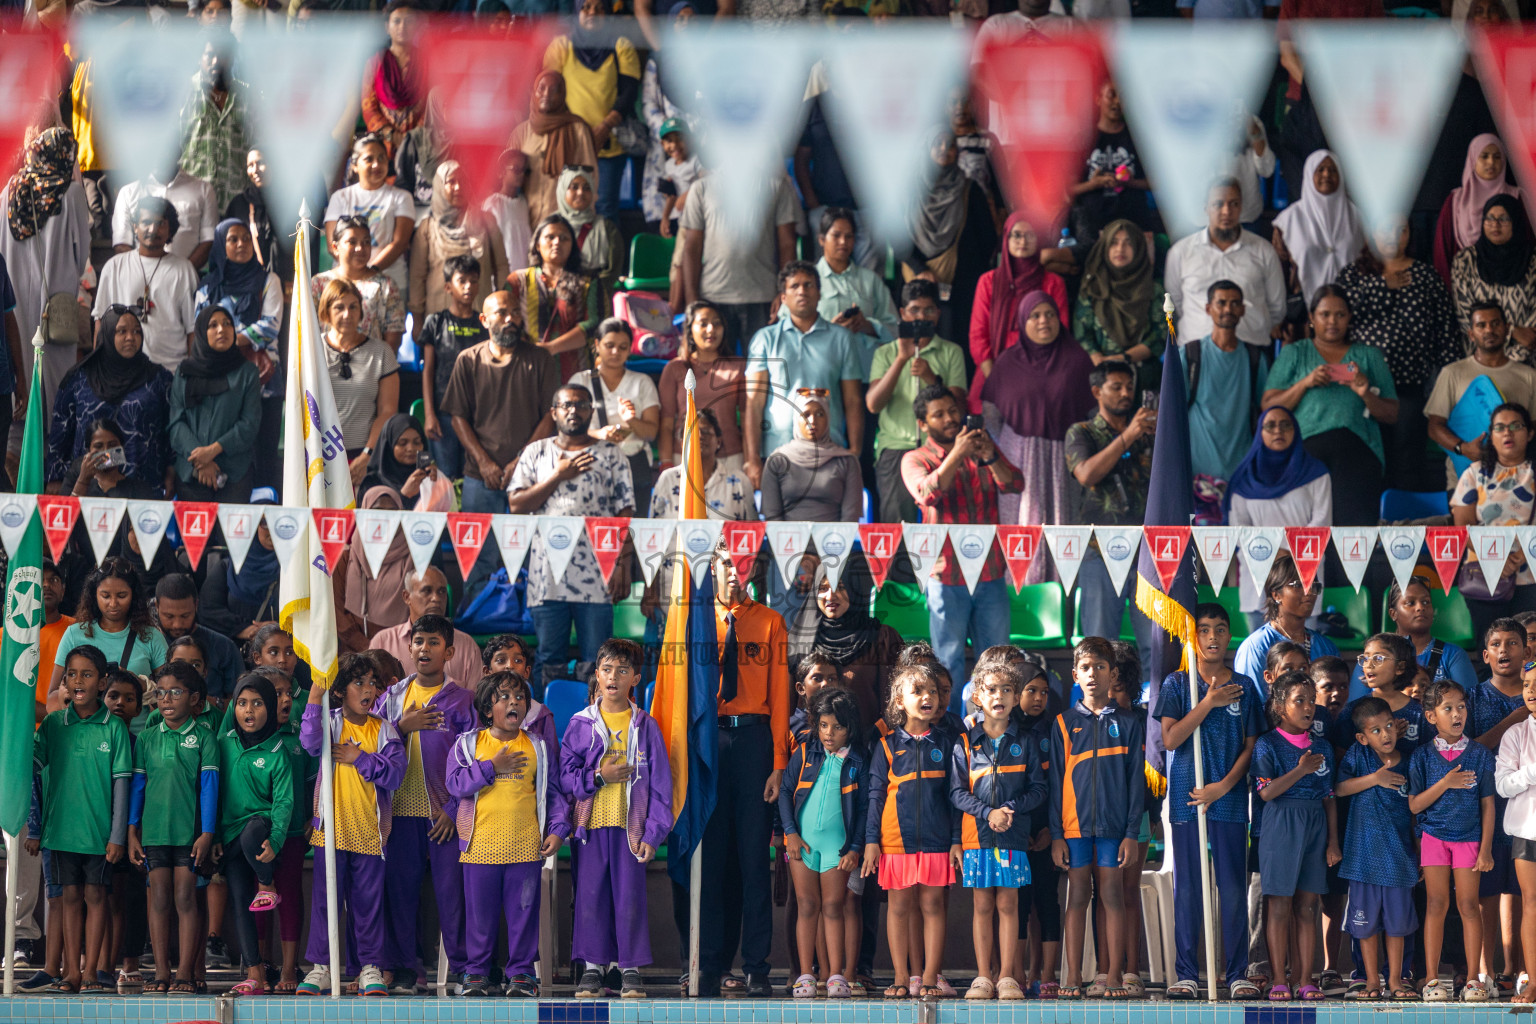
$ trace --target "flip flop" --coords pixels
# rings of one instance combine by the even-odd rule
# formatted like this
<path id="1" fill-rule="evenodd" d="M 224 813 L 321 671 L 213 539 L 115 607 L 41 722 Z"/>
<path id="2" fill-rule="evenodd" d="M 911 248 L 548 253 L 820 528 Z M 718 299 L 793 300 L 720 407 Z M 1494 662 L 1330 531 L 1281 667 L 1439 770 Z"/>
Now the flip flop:
<path id="1" fill-rule="evenodd" d="M 1308 984 L 1300 986 L 1296 992 L 1298 998 L 1303 1001 L 1308 1002 L 1314 1002 L 1326 1000 L 1326 996 L 1321 989 L 1316 986 Z"/>
<path id="2" fill-rule="evenodd" d="M 260 912 L 272 910 L 281 903 L 281 896 L 274 891 L 259 890 L 248 906 L 248 912 Z"/>

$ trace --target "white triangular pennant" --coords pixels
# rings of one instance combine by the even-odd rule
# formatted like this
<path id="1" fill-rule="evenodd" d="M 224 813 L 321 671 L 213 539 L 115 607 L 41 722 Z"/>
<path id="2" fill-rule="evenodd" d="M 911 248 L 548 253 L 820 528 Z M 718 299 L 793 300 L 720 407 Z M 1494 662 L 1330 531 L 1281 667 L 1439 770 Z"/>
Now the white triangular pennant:
<path id="1" fill-rule="evenodd" d="M 1528 525 L 1515 527 L 1516 542 L 1525 553 L 1528 566 L 1536 567 L 1536 526 Z"/>
<path id="2" fill-rule="evenodd" d="M 1467 526 L 1468 553 L 1475 557 L 1490 591 L 1497 587 L 1514 543 L 1517 539 L 1514 526 Z"/>
<path id="3" fill-rule="evenodd" d="M 765 526 L 765 536 L 775 563 L 786 588 L 792 586 L 798 571 L 798 562 L 807 550 L 811 536 L 811 524 L 804 522 L 767 522 Z"/>
<path id="4" fill-rule="evenodd" d="M 1423 547 L 1426 527 L 1422 526 L 1384 526 L 1379 528 L 1378 539 L 1390 565 L 1400 589 L 1406 589 Z"/>
<path id="5" fill-rule="evenodd" d="M 1044 526 L 1042 530 L 1064 590 L 1070 594 L 1093 532 L 1093 526 Z"/>
<path id="6" fill-rule="evenodd" d="M 492 530 L 510 581 L 515 583 L 533 539 L 535 528 L 535 517 L 526 515 L 498 514 L 492 517 Z"/>
<path id="7" fill-rule="evenodd" d="M 218 508 L 217 519 L 234 569 L 238 573 L 242 567 L 251 545 L 256 538 L 256 530 L 262 520 L 264 507 L 259 505 L 221 503 Z"/>
<path id="8" fill-rule="evenodd" d="M 1199 32 L 1177 22 L 1154 24 L 1138 19 L 1118 24 L 1111 35 L 1114 73 L 1129 121 L 1136 126 L 1136 142 L 1156 195 L 1159 211 L 1176 239 L 1207 226 L 1206 203 L 1211 181 L 1226 172 L 1245 134 L 1249 110 L 1257 109 L 1275 63 L 1274 30 L 1261 20 L 1202 23 Z"/>
<path id="9" fill-rule="evenodd" d="M 996 525 L 970 524 L 950 524 L 948 528 L 948 538 L 955 557 L 959 565 L 968 590 L 973 594 L 983 568 L 992 551 L 996 532 Z"/>
<path id="10" fill-rule="evenodd" d="M 79 501 L 80 509 L 80 522 L 84 525 L 98 565 L 106 557 L 127 508 L 127 501 L 123 499 L 80 497 Z"/>
<path id="11" fill-rule="evenodd" d="M 695 586 L 701 585 L 709 572 L 715 552 L 719 546 L 725 521 L 717 519 L 688 519 L 678 521 L 676 533 L 679 553 L 690 565 Z"/>
<path id="12" fill-rule="evenodd" d="M 90 59 L 93 110 L 91 124 L 100 132 L 118 181 L 127 183 L 154 174 L 160 182 L 168 181 L 180 147 L 181 109 L 195 89 L 194 79 L 208 34 L 199 24 L 186 19 L 168 19 L 158 27 L 146 21 L 125 21 L 114 18 L 83 18 L 73 27 L 82 53 Z"/>
<path id="13" fill-rule="evenodd" d="M 659 569 L 666 561 L 676 529 L 677 521 L 673 519 L 636 519 L 630 521 L 630 534 L 646 585 L 652 584 Z"/>
<path id="14" fill-rule="evenodd" d="M 1465 56 L 1465 44 L 1449 23 L 1394 23 L 1390 20 L 1367 22 L 1296 22 L 1293 37 L 1305 64 L 1307 84 L 1329 143 L 1344 164 L 1341 170 L 1368 230 L 1382 229 L 1409 212 L 1459 79 Z"/>
<path id="15" fill-rule="evenodd" d="M 1141 528 L 1133 526 L 1094 526 L 1094 535 L 1102 559 L 1116 594 L 1122 592 L 1130 573 L 1134 568 L 1141 538 Z"/>
<path id="16" fill-rule="evenodd" d="M 377 578 L 383 561 L 400 527 L 402 512 L 397 509 L 357 509 L 354 518 L 355 523 L 354 536 L 362 547 L 371 575 Z"/>
<path id="17" fill-rule="evenodd" d="M 947 536 L 947 527 L 937 524 L 903 523 L 903 542 L 915 577 L 920 585 L 925 584 L 937 559 L 942 551 L 943 543 Z"/>
<path id="18" fill-rule="evenodd" d="M 31 522 L 36 510 L 36 494 L 5 494 L 0 496 L 0 541 L 8 557 L 14 555 L 15 549 Z"/>
<path id="19" fill-rule="evenodd" d="M 128 504 L 128 518 L 134 534 L 137 539 L 141 558 L 146 566 L 151 565 L 165 534 L 166 529 L 173 519 L 173 503 L 169 501 L 147 501 L 131 500 Z M 308 510 L 303 510 L 306 519 Z"/>
<path id="20" fill-rule="evenodd" d="M 847 563 L 849 555 L 858 537 L 857 523 L 824 523 L 818 522 L 811 524 L 811 538 L 816 548 L 821 565 L 826 567 L 831 586 L 836 589 L 843 568 Z"/>
<path id="21" fill-rule="evenodd" d="M 536 521 L 543 550 L 548 562 L 553 583 L 562 580 L 579 543 L 583 543 L 585 536 L 585 518 L 577 516 L 539 516 Z"/>
<path id="22" fill-rule="evenodd" d="M 753 244 L 761 237 L 775 182 L 784 174 L 784 162 L 801 128 L 812 41 L 824 40 L 824 32 L 797 28 L 766 29 L 745 23 L 720 21 L 707 30 L 670 33 L 663 41 L 669 55 L 668 75 L 680 104 L 697 114 L 704 131 L 697 137 L 703 164 L 710 168 L 708 187 L 712 208 L 719 212 L 724 233 L 737 245 Z"/>
<path id="23" fill-rule="evenodd" d="M 1238 545 L 1238 551 L 1241 561 L 1256 589 L 1261 593 L 1273 562 L 1282 549 L 1285 541 L 1284 527 L 1250 527 L 1242 527 Z"/>
<path id="24" fill-rule="evenodd" d="M 447 522 L 447 514 L 442 512 L 426 512 L 407 511 L 400 513 L 399 528 L 404 534 L 416 573 L 424 572 L 439 549 L 440 538 Z"/>
<path id="25" fill-rule="evenodd" d="M 264 509 L 264 516 L 273 545 L 273 549 L 283 571 L 292 572 L 301 568 L 293 564 L 296 553 L 302 552 L 307 556 L 308 546 L 305 542 L 311 517 L 309 509 L 300 507 L 269 506 Z M 138 514 L 133 507 L 139 504 L 152 504 L 130 502 L 130 519 L 138 529 Z M 141 533 L 141 547 L 143 542 Z"/>
<path id="26" fill-rule="evenodd" d="M 929 150 L 933 136 L 948 123 L 947 105 L 954 90 L 964 82 L 970 37 L 957 31 L 936 31 L 927 25 L 888 23 L 841 33 L 822 52 L 828 90 L 819 95 L 838 140 L 838 152 L 859 196 L 859 211 L 870 233 L 881 242 L 902 243 L 907 240 L 912 208 L 924 194 L 933 165 Z"/>
<path id="27" fill-rule="evenodd" d="M 286 26 L 245 31 L 240 41 L 233 75 L 248 86 L 244 96 L 252 145 L 262 150 L 268 169 L 263 189 L 273 223 L 291 229 L 303 201 L 318 180 L 329 180 L 342 153 L 336 130 L 356 101 L 356 87 L 369 55 L 378 48 L 377 32 L 352 18 L 316 18 L 309 21 L 302 32 L 289 31 Z"/>
<path id="28" fill-rule="evenodd" d="M 1362 585 L 1364 574 L 1376 545 L 1379 531 L 1377 527 L 1343 527 L 1335 526 L 1330 529 L 1333 546 L 1350 582 L 1358 593 Z"/>
<path id="29" fill-rule="evenodd" d="M 1197 527 L 1191 528 L 1194 546 L 1205 568 L 1207 582 L 1216 594 L 1220 594 L 1236 550 L 1239 528 L 1227 526 Z"/>

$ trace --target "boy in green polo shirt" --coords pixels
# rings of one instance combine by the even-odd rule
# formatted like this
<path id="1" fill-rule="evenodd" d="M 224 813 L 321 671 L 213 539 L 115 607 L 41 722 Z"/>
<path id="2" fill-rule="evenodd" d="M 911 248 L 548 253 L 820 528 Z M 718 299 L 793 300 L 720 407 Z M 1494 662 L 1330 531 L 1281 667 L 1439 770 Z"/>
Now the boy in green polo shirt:
<path id="1" fill-rule="evenodd" d="M 159 666 L 150 679 L 159 691 L 159 721 L 147 726 L 137 739 L 130 807 L 129 855 L 134 864 L 148 869 L 150 895 L 149 918 L 151 944 L 154 950 L 156 978 L 147 991 L 163 994 L 171 989 L 170 967 L 172 906 L 179 921 L 180 960 L 174 981 L 185 989 L 192 981 L 203 928 L 196 901 L 197 869 L 211 862 L 218 815 L 219 765 L 217 746 L 211 730 L 194 715 L 195 707 L 205 692 L 205 682 L 191 665 L 178 661 Z"/>
<path id="2" fill-rule="evenodd" d="M 34 737 L 34 762 L 37 772 L 48 769 L 42 791 L 42 847 L 51 852 L 56 883 L 61 886 L 62 978 L 49 989 L 60 992 L 105 992 L 94 976 L 81 979 L 81 955 L 93 968 L 100 960 L 108 924 L 107 888 L 112 866 L 125 856 L 132 766 L 128 729 L 101 701 L 102 680 L 108 667 L 104 654 L 94 645 L 79 645 L 66 654 L 61 688 L 68 702 L 65 708 L 47 715 Z"/>

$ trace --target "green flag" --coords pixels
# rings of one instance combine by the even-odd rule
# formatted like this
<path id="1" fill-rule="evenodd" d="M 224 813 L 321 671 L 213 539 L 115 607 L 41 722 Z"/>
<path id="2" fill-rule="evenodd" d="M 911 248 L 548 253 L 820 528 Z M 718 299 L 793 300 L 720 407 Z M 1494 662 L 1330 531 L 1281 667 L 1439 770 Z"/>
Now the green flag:
<path id="1" fill-rule="evenodd" d="M 43 536 L 40 520 L 34 513 L 8 564 L 4 610 L 4 631 L 0 638 L 0 830 L 14 836 L 21 835 L 30 808 L 34 725 L 35 689 L 39 669 L 40 631 L 44 616 L 42 589 Z M 44 492 L 44 434 L 41 354 L 34 361 L 16 492 L 35 495 Z"/>

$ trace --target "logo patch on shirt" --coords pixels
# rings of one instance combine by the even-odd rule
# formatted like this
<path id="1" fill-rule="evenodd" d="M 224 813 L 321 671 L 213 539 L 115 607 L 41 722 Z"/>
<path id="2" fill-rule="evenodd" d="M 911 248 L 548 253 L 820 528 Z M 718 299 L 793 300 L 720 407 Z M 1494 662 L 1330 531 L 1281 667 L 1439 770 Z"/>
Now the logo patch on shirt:
<path id="1" fill-rule="evenodd" d="M 1112 738 L 1119 738 L 1120 732 L 1117 721 L 1111 720 L 1108 724 L 1108 729 L 1109 733 Z"/>
<path id="2" fill-rule="evenodd" d="M 199 744 L 199 740 L 195 734 L 188 734 L 182 742 L 181 747 L 188 749 L 196 749 Z"/>
<path id="3" fill-rule="evenodd" d="M 1314 719 L 1310 731 L 1314 734 L 1320 736 L 1324 735 L 1324 722 L 1320 719 Z"/>
<path id="4" fill-rule="evenodd" d="M 253 763 L 254 767 L 259 768 L 264 768 L 266 765 L 266 759 L 263 757 L 259 757 Z"/>
<path id="5" fill-rule="evenodd" d="M 1414 740 L 1418 740 L 1419 726 L 1417 722 L 1407 722 L 1405 733 L 1407 739 Z"/>
<path id="6" fill-rule="evenodd" d="M 1226 712 L 1232 717 L 1237 718 L 1241 716 L 1241 707 L 1240 702 L 1235 702 L 1226 706 Z"/>
<path id="7" fill-rule="evenodd" d="M 110 750 L 110 743 L 104 739 L 97 748 L 100 753 L 108 753 Z"/>
<path id="8" fill-rule="evenodd" d="M 935 749 L 930 752 L 931 761 L 940 762 L 943 756 L 940 750 Z"/>
<path id="9" fill-rule="evenodd" d="M 1022 755 L 1022 745 L 1015 743 L 1011 745 L 1009 751 L 1011 756 L 1018 757 Z"/>

